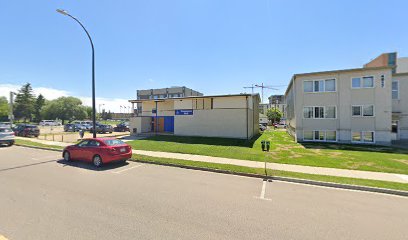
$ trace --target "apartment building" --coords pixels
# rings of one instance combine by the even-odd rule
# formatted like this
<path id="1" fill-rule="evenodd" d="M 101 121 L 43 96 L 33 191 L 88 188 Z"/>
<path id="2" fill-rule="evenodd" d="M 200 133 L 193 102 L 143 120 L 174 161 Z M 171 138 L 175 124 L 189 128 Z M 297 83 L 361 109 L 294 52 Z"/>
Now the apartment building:
<path id="1" fill-rule="evenodd" d="M 175 87 L 165 88 L 156 89 L 138 90 L 136 91 L 137 99 L 138 100 L 156 99 L 177 98 L 181 97 L 198 96 L 203 96 L 203 93 L 194 90 L 186 87 L 184 86 L 181 87 L 177 86 L 173 86 Z M 137 111 L 134 113 L 140 114 L 143 110 L 142 111 L 142 106 L 141 104 L 137 104 Z"/>
<path id="2" fill-rule="evenodd" d="M 282 120 L 284 120 L 286 115 L 286 107 L 285 96 L 283 95 L 272 95 L 267 99 L 269 100 L 269 104 L 271 108 L 276 108 L 280 110 L 278 111 L 281 111 L 283 115 L 282 118 Z"/>
<path id="3" fill-rule="evenodd" d="M 203 94 L 199 92 L 184 86 L 180 87 L 175 87 L 165 88 L 155 89 L 141 90 L 137 90 L 137 99 L 157 99 L 172 98 L 178 97 L 199 96 L 203 96 Z"/>
<path id="4" fill-rule="evenodd" d="M 288 131 L 298 142 L 317 141 L 351 143 L 359 143 L 389 145 L 392 140 L 408 139 L 408 96 L 404 96 L 400 93 L 408 90 L 408 72 L 403 63 L 399 68 L 398 62 L 405 63 L 404 58 L 398 60 L 396 52 L 381 55 L 365 65 L 361 68 L 298 74 L 293 76 L 285 94 L 286 102 L 286 122 L 288 126 Z"/>

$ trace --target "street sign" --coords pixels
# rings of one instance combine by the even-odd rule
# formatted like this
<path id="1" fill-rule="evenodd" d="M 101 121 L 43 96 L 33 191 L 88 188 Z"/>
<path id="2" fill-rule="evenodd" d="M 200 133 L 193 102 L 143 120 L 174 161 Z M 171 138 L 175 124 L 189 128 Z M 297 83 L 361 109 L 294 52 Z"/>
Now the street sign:
<path id="1" fill-rule="evenodd" d="M 193 115 L 193 110 L 191 109 L 179 109 L 175 110 L 175 115 Z"/>

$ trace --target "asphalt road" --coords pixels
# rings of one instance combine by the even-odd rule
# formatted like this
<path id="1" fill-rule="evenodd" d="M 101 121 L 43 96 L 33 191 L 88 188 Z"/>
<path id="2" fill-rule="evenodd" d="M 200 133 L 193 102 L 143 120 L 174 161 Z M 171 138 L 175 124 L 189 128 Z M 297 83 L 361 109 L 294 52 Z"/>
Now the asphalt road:
<path id="1" fill-rule="evenodd" d="M 280 182 L 264 182 L 259 179 L 136 163 L 110 165 L 99 170 L 85 163 L 75 162 L 67 166 L 57 152 L 38 150 L 14 146 L 10 148 L 0 147 L 0 234 L 12 240 L 25 239 L 60 239 L 259 239 L 408 239 L 408 198 L 387 195 L 327 188 Z"/>

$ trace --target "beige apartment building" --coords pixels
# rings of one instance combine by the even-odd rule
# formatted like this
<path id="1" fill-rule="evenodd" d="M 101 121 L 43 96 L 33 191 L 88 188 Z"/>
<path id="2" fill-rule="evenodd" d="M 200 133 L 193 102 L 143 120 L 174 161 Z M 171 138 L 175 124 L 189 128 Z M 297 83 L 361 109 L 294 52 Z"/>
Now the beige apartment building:
<path id="1" fill-rule="evenodd" d="M 381 55 L 361 68 L 299 74 L 293 76 L 285 94 L 286 102 L 286 120 L 288 132 L 299 142 L 316 141 L 350 143 L 359 143 L 389 145 L 393 140 L 408 139 L 408 96 L 404 96 L 400 93 L 408 90 L 408 73 L 403 73 L 406 69 L 396 65 L 399 61 L 395 52 Z"/>
<path id="2" fill-rule="evenodd" d="M 259 132 L 259 105 L 260 99 L 259 94 L 238 94 L 234 95 L 196 96 L 172 98 L 154 99 L 145 99 L 129 100 L 132 105 L 137 104 L 141 105 L 142 112 L 130 119 L 130 130 L 136 134 L 170 134 L 188 136 L 221 137 L 231 138 L 250 139 Z"/>

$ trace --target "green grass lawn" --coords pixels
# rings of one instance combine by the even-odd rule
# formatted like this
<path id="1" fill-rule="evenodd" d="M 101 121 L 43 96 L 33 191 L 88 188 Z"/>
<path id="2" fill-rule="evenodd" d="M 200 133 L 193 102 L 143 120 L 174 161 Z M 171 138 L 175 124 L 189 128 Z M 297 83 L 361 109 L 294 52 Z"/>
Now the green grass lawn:
<path id="1" fill-rule="evenodd" d="M 145 139 L 128 142 L 134 149 L 169 152 L 184 153 L 257 161 L 265 161 L 279 163 L 336 168 L 408 174 L 408 150 L 389 147 L 377 146 L 313 143 L 303 144 L 295 143 L 291 137 L 284 131 L 268 131 L 250 141 L 246 140 L 218 138 L 188 137 L 174 136 L 155 136 Z M 261 140 L 267 140 L 271 141 L 271 147 L 270 152 L 261 152 Z"/>
<path id="2" fill-rule="evenodd" d="M 294 172 L 280 171 L 268 169 L 267 172 L 268 176 L 275 176 L 291 178 L 304 179 L 323 182 L 327 182 L 343 184 L 364 186 L 389 189 L 405 191 L 408 191 L 408 184 L 393 182 L 373 180 L 352 178 L 321 175 L 300 173 Z M 185 166 L 192 167 L 198 167 L 208 169 L 212 169 L 223 170 L 228 171 L 232 173 L 247 173 L 261 175 L 265 175 L 264 169 L 258 168 L 253 168 L 234 165 L 192 161 L 175 159 L 164 158 L 160 158 L 148 156 L 133 154 L 132 160 L 136 161 L 140 161 L 162 164 L 168 164 Z"/>
<path id="3" fill-rule="evenodd" d="M 28 146 L 40 147 L 49 148 L 57 149 L 61 150 L 65 147 L 58 146 L 56 145 L 52 145 L 46 144 L 35 142 L 28 140 L 16 139 L 15 142 L 17 145 Z"/>

